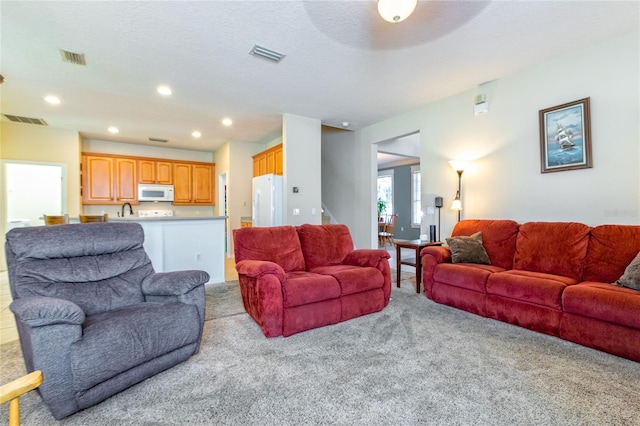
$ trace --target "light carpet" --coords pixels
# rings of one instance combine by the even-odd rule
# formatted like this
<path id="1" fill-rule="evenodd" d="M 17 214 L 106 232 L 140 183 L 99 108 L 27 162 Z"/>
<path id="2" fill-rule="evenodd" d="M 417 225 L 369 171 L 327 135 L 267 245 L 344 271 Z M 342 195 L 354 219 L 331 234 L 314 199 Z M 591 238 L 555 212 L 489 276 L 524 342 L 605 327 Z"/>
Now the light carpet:
<path id="1" fill-rule="evenodd" d="M 335 325 L 308 331 L 286 338 L 265 338 L 256 324 L 242 309 L 236 282 L 207 287 L 210 320 L 206 322 L 201 351 L 186 362 L 153 377 L 60 422 L 64 425 L 494 425 L 637 425 L 640 406 L 640 364 L 555 338 L 437 304 L 416 293 L 412 281 L 403 279 L 402 288 L 393 287 L 392 301 L 383 311 Z M 48 425 L 56 423 L 37 393 L 32 392 L 21 399 L 23 425 Z M 1 346 L 2 382 L 18 376 L 24 371 L 17 342 Z M 5 404 L 0 412 L 4 421 L 7 413 Z M 235 308 L 216 306 L 235 302 Z"/>

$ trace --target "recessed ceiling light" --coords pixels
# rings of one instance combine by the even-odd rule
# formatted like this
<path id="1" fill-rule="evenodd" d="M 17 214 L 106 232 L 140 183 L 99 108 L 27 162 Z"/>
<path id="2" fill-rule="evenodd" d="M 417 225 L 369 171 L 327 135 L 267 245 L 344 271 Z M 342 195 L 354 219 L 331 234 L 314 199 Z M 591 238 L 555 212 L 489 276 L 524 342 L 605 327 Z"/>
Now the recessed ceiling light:
<path id="1" fill-rule="evenodd" d="M 229 126 L 233 124 L 233 121 L 229 118 L 225 118 L 222 120 L 222 124 L 226 126 Z"/>
<path id="2" fill-rule="evenodd" d="M 165 96 L 170 96 L 172 93 L 172 91 L 170 87 L 165 85 L 162 85 L 157 87 L 157 92 L 162 95 Z"/>
<path id="3" fill-rule="evenodd" d="M 45 96 L 44 99 L 47 103 L 54 105 L 60 104 L 61 102 L 61 101 L 58 97 L 51 95 L 47 95 L 49 96 Z"/>
<path id="4" fill-rule="evenodd" d="M 195 138 L 200 138 L 201 136 L 201 132 L 200 132 L 196 130 L 192 132 L 192 136 Z"/>
<path id="5" fill-rule="evenodd" d="M 112 126 L 108 128 L 108 131 L 113 134 L 115 134 L 119 133 L 119 129 L 116 127 Z"/>

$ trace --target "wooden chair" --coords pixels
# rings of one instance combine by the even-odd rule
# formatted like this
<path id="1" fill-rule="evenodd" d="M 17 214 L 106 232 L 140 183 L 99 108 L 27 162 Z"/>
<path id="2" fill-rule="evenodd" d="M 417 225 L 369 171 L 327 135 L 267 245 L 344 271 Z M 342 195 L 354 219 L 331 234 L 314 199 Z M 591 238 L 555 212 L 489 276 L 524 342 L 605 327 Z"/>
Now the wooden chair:
<path id="1" fill-rule="evenodd" d="M 45 225 L 53 225 L 68 224 L 69 222 L 69 218 L 68 214 L 60 215 L 56 216 L 46 215 L 43 214 Z"/>
<path id="2" fill-rule="evenodd" d="M 84 223 L 103 222 L 108 222 L 108 214 L 103 214 L 105 215 L 80 215 L 80 223 Z"/>
<path id="3" fill-rule="evenodd" d="M 378 233 L 379 239 L 382 245 L 386 248 L 387 241 L 391 241 L 392 245 L 394 242 L 394 235 L 395 225 L 397 220 L 398 214 L 393 214 L 395 215 L 390 215 L 389 219 L 385 227 L 384 225 L 384 230 Z"/>
<path id="4" fill-rule="evenodd" d="M 7 402 L 9 402 L 9 426 L 16 426 L 20 425 L 20 415 L 19 398 L 24 394 L 39 387 L 43 380 L 43 375 L 41 371 L 37 370 L 32 372 L 0 387 L 0 404 Z"/>

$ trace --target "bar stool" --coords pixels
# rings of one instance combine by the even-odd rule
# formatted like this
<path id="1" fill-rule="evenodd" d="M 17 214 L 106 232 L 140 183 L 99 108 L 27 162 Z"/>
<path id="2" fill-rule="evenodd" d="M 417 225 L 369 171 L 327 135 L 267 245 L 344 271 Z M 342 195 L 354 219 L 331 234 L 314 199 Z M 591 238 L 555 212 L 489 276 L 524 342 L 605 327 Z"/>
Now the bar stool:
<path id="1" fill-rule="evenodd" d="M 68 214 L 54 216 L 50 215 L 44 215 L 43 213 L 43 218 L 46 226 L 47 225 L 53 225 L 68 224 L 69 222 L 69 218 Z"/>
<path id="2" fill-rule="evenodd" d="M 104 214 L 102 215 L 81 215 L 79 216 L 80 220 L 80 223 L 84 223 L 103 222 L 108 222 L 108 214 Z"/>

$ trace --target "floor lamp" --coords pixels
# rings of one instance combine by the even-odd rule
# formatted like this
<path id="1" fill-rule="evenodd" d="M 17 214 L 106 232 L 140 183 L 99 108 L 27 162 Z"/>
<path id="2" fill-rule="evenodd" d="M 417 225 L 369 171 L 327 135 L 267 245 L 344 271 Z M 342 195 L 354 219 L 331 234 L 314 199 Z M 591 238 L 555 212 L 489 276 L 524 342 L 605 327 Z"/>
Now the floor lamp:
<path id="1" fill-rule="evenodd" d="M 466 166 L 466 162 L 454 160 L 450 161 L 451 166 L 455 169 L 458 175 L 458 187 L 455 198 L 452 202 L 451 207 L 452 210 L 457 210 L 458 214 L 458 221 L 462 220 L 461 219 L 462 202 L 461 201 L 461 181 L 462 175 Z"/>
<path id="2" fill-rule="evenodd" d="M 441 197 L 435 197 L 435 206 L 438 210 L 438 226 L 437 237 L 437 241 L 441 241 L 440 238 L 441 218 L 441 209 L 443 206 L 443 198 Z"/>

